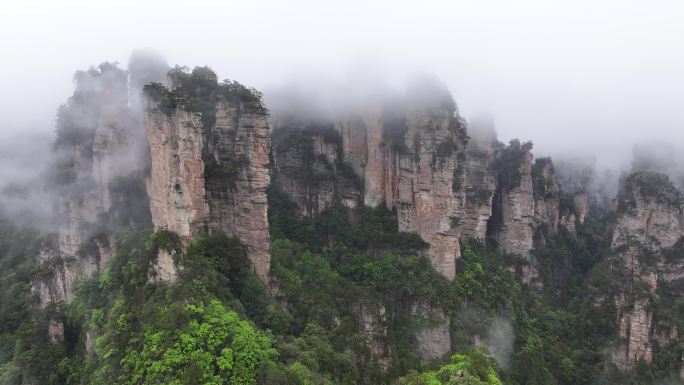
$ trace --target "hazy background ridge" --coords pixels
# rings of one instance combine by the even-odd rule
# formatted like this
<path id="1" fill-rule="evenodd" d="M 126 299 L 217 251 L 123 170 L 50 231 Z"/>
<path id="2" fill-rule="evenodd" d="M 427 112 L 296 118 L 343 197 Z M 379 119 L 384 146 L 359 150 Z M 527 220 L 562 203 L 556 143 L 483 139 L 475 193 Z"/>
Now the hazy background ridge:
<path id="1" fill-rule="evenodd" d="M 577 1 L 571 2 L 482 0 L 409 2 L 389 1 L 206 1 L 184 2 L 121 0 L 104 7 L 102 2 L 69 1 L 59 2 L 29 1 L 4 3 L 0 18 L 0 52 L 4 53 L 0 66 L 0 140 L 7 141 L 18 131 L 53 132 L 55 111 L 73 91 L 72 76 L 75 70 L 107 61 L 119 61 L 124 68 L 133 48 L 153 47 L 163 53 L 171 64 L 209 65 L 223 78 L 228 77 L 264 90 L 294 79 L 333 78 L 359 84 L 380 78 L 392 84 L 414 70 L 432 72 L 446 83 L 466 119 L 483 114 L 492 115 L 502 141 L 517 137 L 535 142 L 535 154 L 596 154 L 601 165 L 629 164 L 633 144 L 653 139 L 681 148 L 684 143 L 684 50 L 684 3 L 677 1 Z"/>

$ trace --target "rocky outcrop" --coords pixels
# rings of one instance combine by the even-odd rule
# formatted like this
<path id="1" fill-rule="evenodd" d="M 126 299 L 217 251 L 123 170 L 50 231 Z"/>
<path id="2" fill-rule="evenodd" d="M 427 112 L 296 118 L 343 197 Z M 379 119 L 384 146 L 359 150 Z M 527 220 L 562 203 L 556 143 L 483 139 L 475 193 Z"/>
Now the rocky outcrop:
<path id="1" fill-rule="evenodd" d="M 572 195 L 561 192 L 560 205 L 560 216 L 558 224 L 571 232 L 575 232 L 578 225 L 582 225 L 584 222 L 588 213 L 589 205 L 588 199 L 589 199 L 587 192 L 578 192 Z"/>
<path id="2" fill-rule="evenodd" d="M 431 106 L 422 106 L 410 109 L 407 118 L 407 129 L 395 158 L 396 198 L 392 205 L 397 207 L 399 227 L 400 231 L 417 233 L 430 245 L 429 254 L 436 270 L 450 279 L 454 279 L 456 259 L 460 256 L 459 235 L 459 224 L 464 215 L 465 194 L 462 188 L 465 168 L 465 129 L 455 115 L 455 109 Z"/>
<path id="3" fill-rule="evenodd" d="M 304 119 L 276 113 L 273 120 L 274 166 L 274 183 L 296 203 L 303 215 L 316 216 L 334 201 L 351 208 L 361 204 L 373 207 L 383 205 L 397 210 L 398 231 L 416 233 L 430 245 L 427 254 L 437 271 L 450 279 L 454 279 L 456 262 L 460 254 L 459 235 L 461 222 L 465 215 L 466 194 L 464 188 L 467 134 L 464 123 L 458 115 L 451 95 L 442 86 L 428 82 L 417 82 L 408 86 L 404 97 L 399 100 L 377 100 L 356 111 L 322 119 Z M 426 358 L 439 357 L 450 350 L 449 322 L 442 309 L 431 308 L 416 315 L 430 317 L 430 324 L 416 334 L 419 356 Z M 386 361 L 383 348 L 377 347 L 375 353 L 381 363 Z M 368 335 L 374 334 L 369 325 Z"/>
<path id="4" fill-rule="evenodd" d="M 365 336 L 373 354 L 382 368 L 387 371 L 391 365 L 391 356 L 387 346 L 387 322 L 385 314 L 385 309 L 382 305 L 375 306 L 364 304 L 360 304 L 356 311 L 356 317 L 359 323 L 362 334 Z"/>
<path id="5" fill-rule="evenodd" d="M 492 205 L 497 187 L 497 177 L 494 165 L 499 144 L 494 138 L 486 138 L 482 142 L 472 137 L 467 146 L 465 173 L 466 177 L 465 186 L 465 212 L 461 229 L 461 236 L 484 241 L 486 235 L 488 222 L 492 215 Z"/>
<path id="6" fill-rule="evenodd" d="M 150 222 L 144 191 L 140 187 L 140 173 L 146 162 L 134 121 L 134 114 L 128 103 L 128 88 L 126 72 L 109 63 L 105 63 L 96 68 L 75 74 L 76 90 L 67 103 L 59 109 L 55 147 L 56 164 L 53 178 L 55 197 L 55 214 L 58 224 L 56 232 L 49 240 L 48 244 L 38 257 L 38 262 L 45 266 L 47 273 L 43 278 L 34 281 L 34 291 L 39 294 L 39 303 L 44 306 L 51 302 L 70 302 L 73 292 L 73 284 L 78 279 L 91 276 L 102 268 L 115 251 L 114 234 L 123 227 L 141 227 Z"/>
<path id="7" fill-rule="evenodd" d="M 268 234 L 266 189 L 269 183 L 270 140 L 266 114 L 256 93 L 236 83 L 218 84 L 212 71 L 200 69 L 191 74 L 180 71 L 172 72 L 171 90 L 156 82 L 151 90 L 157 98 L 146 112 L 135 103 L 141 100 L 138 88 L 129 89 L 129 74 L 113 65 L 106 63 L 95 69 L 77 73 L 75 93 L 59 111 L 55 149 L 56 163 L 51 187 L 55 192 L 55 212 L 57 228 L 37 258 L 45 273 L 33 280 L 33 291 L 39 299 L 38 306 L 47 307 L 50 303 L 71 301 L 75 283 L 100 271 L 114 252 L 117 233 L 153 227 L 173 231 L 185 242 L 200 232 L 224 231 L 239 238 L 245 244 L 255 270 L 262 279 L 267 280 L 270 260 L 270 242 Z M 172 251 L 161 250 L 150 268 L 149 274 L 151 282 L 173 282 L 178 274 Z M 146 73 L 130 74 L 131 83 L 140 86 L 150 79 L 150 68 L 143 66 Z M 63 329 L 51 327 L 50 331 L 56 333 Z M 62 336 L 50 334 L 57 341 Z"/>
<path id="8" fill-rule="evenodd" d="M 548 237 L 556 233 L 560 224 L 567 225 L 571 222 L 574 227 L 574 218 L 570 219 L 563 216 L 560 186 L 557 181 L 554 167 L 550 158 L 546 157 L 538 158 L 532 163 L 531 143 L 521 143 L 517 140 L 512 140 L 508 146 L 501 146 L 497 151 L 494 167 L 497 177 L 497 183 L 492 208 L 492 215 L 487 224 L 488 234 L 494 237 L 503 251 L 528 258 L 536 240 L 542 242 Z M 523 270 L 534 273 L 534 265 Z"/>
<path id="9" fill-rule="evenodd" d="M 178 274 L 177 267 L 172 257 L 176 254 L 175 250 L 169 251 L 163 248 L 159 248 L 157 258 L 152 265 L 148 274 L 149 278 L 148 279 L 149 282 L 158 282 L 171 283 L 176 281 Z"/>
<path id="10" fill-rule="evenodd" d="M 419 303 L 414 306 L 413 312 L 425 326 L 419 329 L 416 335 L 417 351 L 419 357 L 425 360 L 439 358 L 443 356 L 451 350 L 451 343 L 449 331 L 450 322 L 442 310 L 425 303 Z"/>
<path id="11" fill-rule="evenodd" d="M 186 242 L 198 232 L 198 228 L 208 216 L 209 208 L 205 199 L 204 166 L 202 159 L 202 150 L 203 146 L 201 114 L 179 109 L 168 115 L 158 109 L 152 108 L 145 114 L 145 124 L 152 158 L 150 174 L 146 181 L 147 190 L 150 197 L 150 207 L 152 219 L 155 228 L 163 228 L 177 234 Z"/>
<path id="12" fill-rule="evenodd" d="M 270 265 L 270 242 L 268 230 L 266 190 L 270 182 L 269 169 L 270 142 L 266 110 L 262 107 L 259 94 L 237 83 L 218 83 L 215 74 L 207 68 L 196 68 L 191 74 L 179 69 L 170 72 L 170 89 L 158 83 L 145 87 L 150 103 L 145 115 L 145 126 L 150 146 L 151 168 L 146 190 L 151 198 L 152 221 L 156 229 L 166 229 L 177 233 L 185 243 L 201 232 L 221 231 L 237 237 L 246 247 L 255 272 L 266 282 Z"/>
<path id="13" fill-rule="evenodd" d="M 76 280 L 83 275 L 79 270 L 72 267 L 67 259 L 60 256 L 52 248 L 44 248 L 40 252 L 37 258 L 37 262 L 46 268 L 46 273 L 33 281 L 32 292 L 38 297 L 38 306 L 43 309 L 49 304 L 55 302 L 70 302 L 72 298 L 74 284 Z"/>
<path id="14" fill-rule="evenodd" d="M 640 172 L 629 175 L 624 181 L 618 200 L 618 213 L 620 214 L 613 238 L 613 247 L 625 245 L 632 241 L 640 244 L 663 247 L 671 247 L 682 235 L 682 196 L 665 175 L 651 172 Z"/>
<path id="15" fill-rule="evenodd" d="M 589 211 L 589 197 L 587 191 L 582 191 L 575 193 L 573 197 L 574 209 L 577 223 L 584 224 L 584 223 Z"/>
<path id="16" fill-rule="evenodd" d="M 339 202 L 350 208 L 356 207 L 361 197 L 360 177 L 352 170 L 351 162 L 347 162 L 343 153 L 342 138 L 330 122 L 308 123 L 287 121 L 283 122 L 275 121 L 273 134 L 274 162 L 274 183 L 295 202 L 304 216 L 316 216 L 328 207 L 334 202 Z"/>
<path id="17" fill-rule="evenodd" d="M 557 182 L 560 188 L 560 213 L 559 226 L 565 227 L 569 231 L 574 232 L 576 227 L 583 224 L 588 214 L 590 203 L 593 205 L 598 205 L 600 200 L 598 195 L 600 194 L 596 186 L 594 186 L 594 172 L 593 167 L 584 160 L 580 159 L 561 159 L 560 161 L 554 162 Z"/>
<path id="18" fill-rule="evenodd" d="M 667 333 L 659 333 L 663 328 L 658 325 L 658 310 L 653 308 L 650 299 L 657 295 L 656 290 L 662 279 L 666 282 L 675 277 L 666 275 L 666 271 L 672 271 L 670 258 L 666 258 L 667 250 L 673 248 L 684 234 L 683 217 L 684 213 L 683 209 L 684 201 L 680 192 L 676 189 L 665 175 L 651 172 L 636 172 L 625 178 L 618 200 L 618 218 L 613 237 L 612 246 L 623 261 L 624 292 L 617 298 L 620 322 L 619 332 L 623 342 L 619 344 L 614 356 L 615 362 L 622 370 L 631 370 L 640 358 L 650 363 L 653 353 L 653 342 L 667 343 L 672 335 L 676 339 L 677 331 L 672 329 L 673 325 L 666 325 Z"/>
<path id="19" fill-rule="evenodd" d="M 32 291 L 38 297 L 37 306 L 44 309 L 52 303 L 70 302 L 74 294 L 75 283 L 81 279 L 91 277 L 102 269 L 115 252 L 115 235 L 124 229 L 136 229 L 150 226 L 150 217 L 142 177 L 147 160 L 135 111 L 129 106 L 128 74 L 113 64 L 105 63 L 98 67 L 75 73 L 76 88 L 72 97 L 58 110 L 57 137 L 54 147 L 55 164 L 51 174 L 50 188 L 54 193 L 53 200 L 56 230 L 47 237 L 47 242 L 36 258 L 43 272 L 32 281 Z M 52 343 L 62 341 L 64 337 L 64 327 L 61 319 L 50 319 L 47 331 Z"/>
<path id="20" fill-rule="evenodd" d="M 532 164 L 531 143 L 522 144 L 518 141 L 512 141 L 509 146 L 503 149 L 497 159 L 496 167 L 498 174 L 498 187 L 493 204 L 493 215 L 490 220 L 489 231 L 494 236 L 503 251 L 527 256 L 532 248 L 535 222 L 535 204 L 532 179 Z"/>
<path id="21" fill-rule="evenodd" d="M 554 167 L 550 157 L 536 158 L 532 172 L 534 199 L 534 218 L 536 227 L 541 228 L 546 235 L 557 232 L 558 227 L 558 223 L 560 216 L 560 188 L 556 180 Z"/>
<path id="22" fill-rule="evenodd" d="M 407 87 L 406 95 L 402 100 L 378 101 L 364 109 L 325 120 L 298 120 L 286 115 L 274 117 L 274 133 L 275 183 L 297 204 L 304 215 L 316 215 L 336 200 L 348 207 L 354 207 L 361 202 L 369 206 L 385 205 L 398 211 L 398 231 L 417 233 L 431 246 L 427 252 L 437 270 L 450 279 L 455 276 L 455 262 L 459 254 L 459 225 L 464 215 L 465 194 L 462 188 L 465 175 L 465 127 L 456 111 L 452 98 L 444 88 L 434 84 L 416 83 Z"/>

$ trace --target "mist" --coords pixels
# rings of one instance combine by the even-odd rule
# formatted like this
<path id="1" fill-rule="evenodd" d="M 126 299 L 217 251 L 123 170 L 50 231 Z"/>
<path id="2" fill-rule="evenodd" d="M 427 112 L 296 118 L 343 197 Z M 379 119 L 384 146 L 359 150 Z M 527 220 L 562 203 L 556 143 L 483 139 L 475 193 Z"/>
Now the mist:
<path id="1" fill-rule="evenodd" d="M 53 136 L 37 131 L 16 132 L 8 139 L 0 139 L 0 218 L 13 218 L 13 222 L 22 225 L 30 225 L 48 229 L 53 225 L 50 213 L 52 206 L 52 195 L 46 187 L 47 167 L 53 161 L 54 157 L 51 151 Z"/>
<path id="2" fill-rule="evenodd" d="M 351 1 L 326 3 L 304 0 L 293 1 L 223 2 L 199 1 L 169 8 L 164 1 L 135 2 L 123 0 L 104 9 L 86 1 L 52 2 L 25 1 L 6 4 L 0 17 L 0 46 L 5 58 L 0 64 L 0 139 L 3 144 L 3 189 L 9 180 L 38 176 L 36 165 L 47 162 L 45 147 L 54 135 L 56 109 L 73 93 L 73 71 L 108 61 L 126 69 L 132 50 L 150 47 L 164 54 L 151 62 L 212 67 L 221 78 L 229 78 L 265 91 L 267 107 L 278 112 L 278 90 L 297 88 L 318 106 L 354 107 L 380 95 L 401 90 L 406 78 L 422 72 L 437 78 L 451 91 L 461 115 L 468 121 L 484 116 L 491 120 L 502 142 L 515 138 L 534 141 L 534 155 L 590 161 L 600 173 L 609 168 L 614 176 L 632 167 L 634 158 L 645 153 L 634 146 L 649 142 L 649 152 L 678 154 L 684 146 L 684 70 L 684 55 L 679 48 L 684 31 L 684 3 L 673 1 L 600 1 L 551 2 L 539 0 L 509 1 L 432 1 L 425 3 L 378 1 Z M 8 163 L 19 158 L 21 166 Z"/>
<path id="3" fill-rule="evenodd" d="M 514 328 L 511 320 L 499 317 L 494 319 L 491 323 L 487 332 L 486 345 L 492 357 L 496 360 L 497 364 L 504 368 L 509 368 L 511 358 L 514 348 L 514 339 L 515 337 Z"/>
<path id="4" fill-rule="evenodd" d="M 11 218 L 14 223 L 32 226 L 47 232 L 54 231 L 69 213 L 64 213 L 63 198 L 69 196 L 79 201 L 84 195 L 93 194 L 94 181 L 92 173 L 104 180 L 118 180 L 122 183 L 136 173 L 143 173 L 149 162 L 149 149 L 143 126 L 143 111 L 145 103 L 142 93 L 143 85 L 152 82 L 163 82 L 170 67 L 158 52 L 150 50 L 136 50 L 131 54 L 127 70 L 116 63 L 103 62 L 99 65 L 76 71 L 73 76 L 74 91 L 56 110 L 55 133 L 39 130 L 5 130 L 0 146 L 0 219 Z M 88 156 L 76 150 L 79 144 L 88 141 L 93 149 L 93 160 L 88 162 Z M 102 205 L 110 199 L 111 190 L 107 196 L 99 198 Z M 84 178 L 78 170 L 91 169 Z M 99 163 L 94 168 L 93 161 Z"/>

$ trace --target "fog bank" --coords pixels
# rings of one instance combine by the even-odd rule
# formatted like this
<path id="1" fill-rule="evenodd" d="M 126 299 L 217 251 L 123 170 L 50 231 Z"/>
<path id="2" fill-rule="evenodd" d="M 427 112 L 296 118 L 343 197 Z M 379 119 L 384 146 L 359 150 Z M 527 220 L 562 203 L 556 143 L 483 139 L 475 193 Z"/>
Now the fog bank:
<path id="1" fill-rule="evenodd" d="M 491 117 L 502 142 L 515 138 L 534 141 L 534 154 L 570 158 L 592 158 L 599 169 L 609 167 L 617 172 L 630 167 L 634 144 L 657 141 L 664 142 L 677 154 L 684 145 L 684 70 L 684 53 L 678 48 L 684 35 L 684 3 L 673 1 L 601 1 L 550 2 L 541 0 L 505 1 L 431 1 L 424 3 L 389 1 L 336 1 L 323 4 L 312 0 L 241 2 L 213 2 L 208 0 L 170 6 L 167 2 L 122 0 L 105 8 L 87 1 L 44 2 L 30 1 L 6 3 L 0 16 L 0 49 L 5 55 L 0 67 L 0 140 L 7 144 L 20 134 L 52 136 L 56 109 L 73 92 L 72 72 L 106 61 L 119 62 L 124 69 L 133 49 L 152 47 L 163 53 L 170 64 L 209 65 L 220 75 L 266 91 L 267 103 L 270 91 L 284 84 L 347 84 L 326 90 L 312 89 L 324 95 L 368 97 L 364 92 L 396 88 L 406 76 L 419 70 L 435 75 L 450 89 L 462 115 L 469 120 L 484 115 Z M 30 143 L 26 153 L 42 153 Z"/>

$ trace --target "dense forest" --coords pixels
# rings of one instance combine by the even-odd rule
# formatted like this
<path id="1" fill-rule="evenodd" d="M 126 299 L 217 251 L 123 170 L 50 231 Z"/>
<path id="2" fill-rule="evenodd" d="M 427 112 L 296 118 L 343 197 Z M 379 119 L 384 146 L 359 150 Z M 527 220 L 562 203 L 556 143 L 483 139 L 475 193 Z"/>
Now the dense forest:
<path id="1" fill-rule="evenodd" d="M 122 235 L 117 253 L 102 275 L 79 282 L 73 302 L 33 311 L 30 292 L 31 276 L 42 273 L 30 262 L 40 241 L 38 234 L 3 223 L 2 232 L 2 380 L 4 384 L 108 384 L 114 381 L 129 384 L 354 384 L 358 383 L 437 384 L 646 384 L 678 372 L 680 347 L 656 354 L 653 365 L 639 364 L 633 374 L 623 375 L 606 364 L 605 345 L 616 336 L 614 305 L 608 302 L 598 307 L 592 305 L 595 294 L 619 290 L 620 277 L 610 270 L 609 241 L 611 213 L 595 212 L 575 235 L 564 231 L 543 246 L 542 276 L 552 277 L 542 291 L 521 284 L 507 266 L 516 263 L 515 256 L 502 255 L 493 244 L 465 243 L 455 280 L 451 283 L 434 271 L 428 260 L 415 254 L 424 245 L 415 235 L 396 232 L 395 214 L 383 207 L 356 211 L 350 224 L 345 208 L 333 207 L 314 221 L 293 220 L 292 205 L 279 191 L 271 191 L 269 219 L 274 236 L 272 275 L 277 290 L 270 292 L 249 268 L 244 248 L 237 239 L 221 234 L 197 237 L 190 245 L 187 254 L 177 256 L 184 269 L 175 285 L 151 282 L 148 278 L 149 265 L 158 248 L 174 248 L 175 237 L 171 233 L 144 231 Z M 432 362 L 420 362 L 415 353 L 414 336 L 420 322 L 406 306 L 418 300 L 438 302 L 450 311 L 454 355 Z M 393 364 L 387 372 L 372 355 L 353 314 L 360 306 L 382 306 L 386 309 L 387 345 Z M 486 346 L 477 346 L 472 336 L 486 336 L 492 323 L 498 323 L 510 345 L 507 359 L 495 362 Z M 65 328 L 63 344 L 55 344 L 47 334 L 49 321 L 60 318 Z M 681 318 L 682 298 L 673 298 L 672 316 Z M 97 340 L 87 342 L 87 330 L 97 331 Z M 457 371 L 464 375 L 454 383 Z"/>

